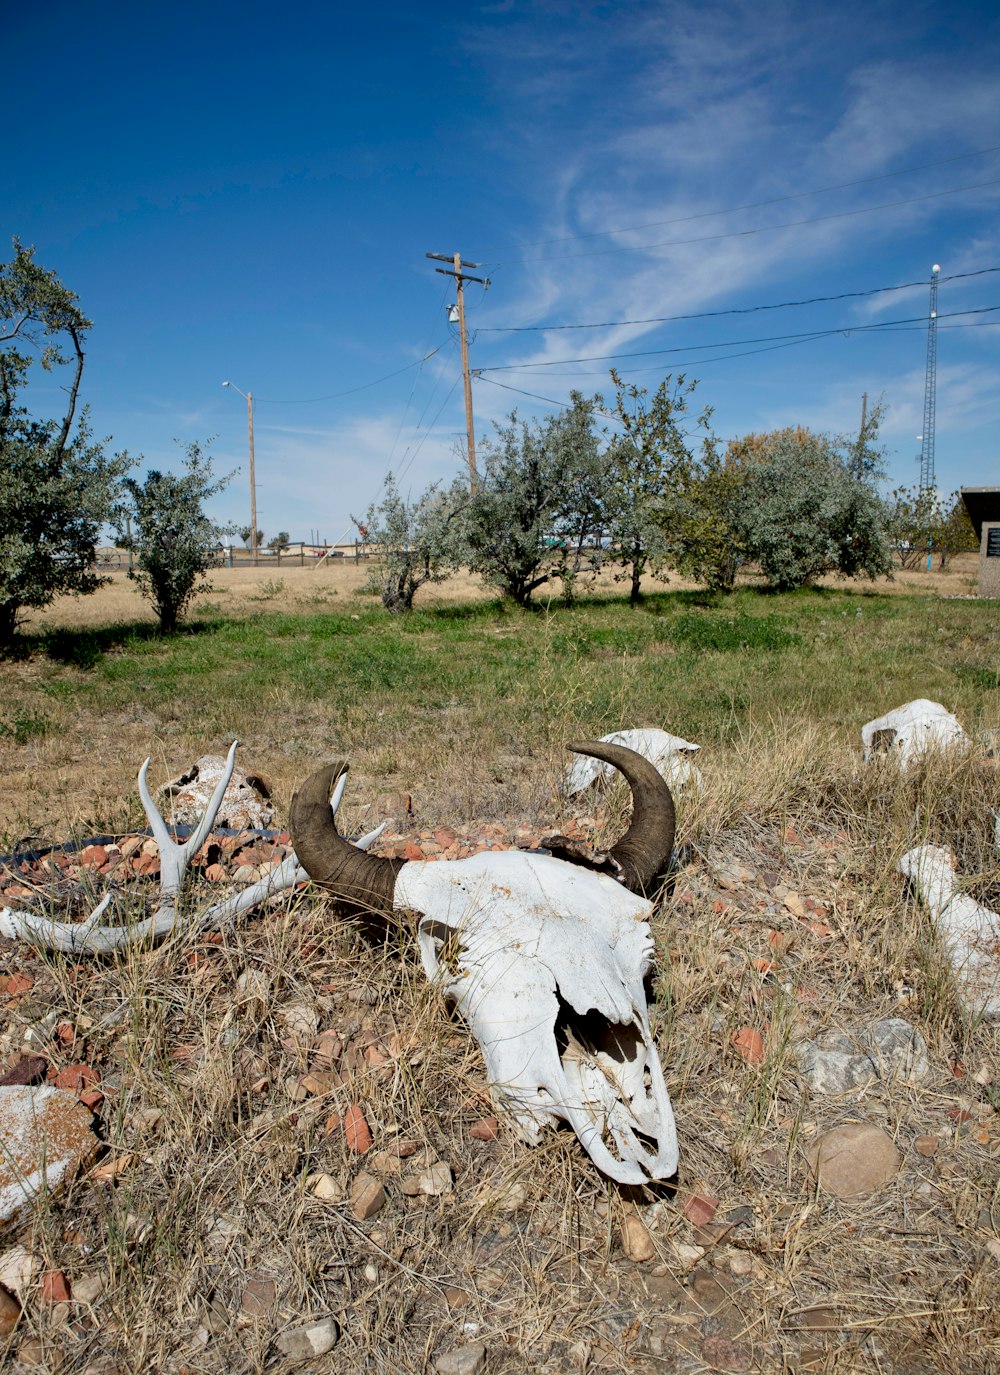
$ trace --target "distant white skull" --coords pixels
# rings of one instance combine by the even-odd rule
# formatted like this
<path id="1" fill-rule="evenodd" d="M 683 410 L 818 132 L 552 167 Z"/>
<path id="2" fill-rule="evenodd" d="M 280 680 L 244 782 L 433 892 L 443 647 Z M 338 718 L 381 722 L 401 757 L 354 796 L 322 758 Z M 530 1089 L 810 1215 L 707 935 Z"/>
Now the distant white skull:
<path id="1" fill-rule="evenodd" d="M 926 699 L 919 699 L 893 710 L 863 726 L 861 731 L 865 762 L 880 754 L 887 754 L 896 759 L 901 767 L 905 767 L 919 759 L 930 750 L 939 750 L 968 744 L 968 737 L 955 716 L 940 704 Z"/>

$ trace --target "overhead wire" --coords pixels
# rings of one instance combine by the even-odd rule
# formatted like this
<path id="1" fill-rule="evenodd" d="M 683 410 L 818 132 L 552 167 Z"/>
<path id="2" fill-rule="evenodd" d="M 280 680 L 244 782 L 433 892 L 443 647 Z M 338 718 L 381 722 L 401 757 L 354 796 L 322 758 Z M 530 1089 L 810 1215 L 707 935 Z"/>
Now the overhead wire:
<path id="1" fill-rule="evenodd" d="M 662 317 L 650 317 L 596 322 L 514 326 L 479 326 L 476 334 L 495 333 L 548 332 L 647 325 L 748 314 L 861 298 L 927 286 L 927 278 L 894 285 L 744 307 L 735 307 L 717 310 L 685 313 Z M 940 283 L 1000 273 L 1000 267 L 990 267 L 967 272 L 938 277 Z"/>
<path id="2" fill-rule="evenodd" d="M 927 316 L 913 316 L 889 321 L 858 325 L 843 325 L 823 330 L 711 343 L 697 345 L 685 344 L 663 349 L 650 349 L 601 355 L 589 355 L 576 358 L 545 360 L 517 364 L 493 365 L 476 370 L 481 373 L 504 371 L 534 371 L 579 363 L 607 361 L 631 358 L 659 356 L 681 352 L 695 352 L 723 347 L 738 347 L 744 344 L 754 344 L 826 337 L 831 335 L 885 331 L 895 326 L 926 323 Z M 1000 305 L 938 314 L 938 320 L 967 315 L 991 313 L 1000 309 Z"/>
<path id="3" fill-rule="evenodd" d="M 290 405 L 309 404 L 336 399 L 363 391 L 396 377 L 415 368 L 419 368 L 439 351 L 439 346 L 426 355 L 390 373 L 358 386 L 335 393 L 319 397 L 284 400 L 256 397 L 255 404 Z"/>

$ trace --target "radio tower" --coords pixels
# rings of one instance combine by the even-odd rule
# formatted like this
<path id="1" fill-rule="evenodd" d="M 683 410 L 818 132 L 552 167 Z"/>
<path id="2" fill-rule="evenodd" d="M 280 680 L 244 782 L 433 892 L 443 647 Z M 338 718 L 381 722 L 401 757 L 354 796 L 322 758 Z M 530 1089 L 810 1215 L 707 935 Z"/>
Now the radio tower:
<path id="1" fill-rule="evenodd" d="M 935 433 L 936 411 L 936 340 L 938 280 L 941 266 L 935 264 L 932 268 L 930 283 L 930 297 L 923 419 L 919 488 L 921 492 L 933 492 L 935 485 Z"/>

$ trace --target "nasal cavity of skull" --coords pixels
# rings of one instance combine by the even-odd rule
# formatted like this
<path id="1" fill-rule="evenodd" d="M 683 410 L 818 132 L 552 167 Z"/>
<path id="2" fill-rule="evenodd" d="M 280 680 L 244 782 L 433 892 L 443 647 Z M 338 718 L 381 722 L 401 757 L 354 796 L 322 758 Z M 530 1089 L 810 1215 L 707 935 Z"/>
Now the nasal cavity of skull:
<path id="1" fill-rule="evenodd" d="M 878 754 L 888 753 L 897 740 L 898 732 L 891 728 L 885 728 L 874 732 L 871 741 L 871 748 L 873 753 Z"/>
<path id="2" fill-rule="evenodd" d="M 593 1008 L 581 1015 L 556 991 L 558 1011 L 553 1031 L 561 1060 L 576 1057 L 588 1059 L 599 1067 L 620 1094 L 620 1088 L 616 1069 L 635 1062 L 643 1048 L 640 1034 L 632 1023 L 624 1024 L 615 1023 Z"/>

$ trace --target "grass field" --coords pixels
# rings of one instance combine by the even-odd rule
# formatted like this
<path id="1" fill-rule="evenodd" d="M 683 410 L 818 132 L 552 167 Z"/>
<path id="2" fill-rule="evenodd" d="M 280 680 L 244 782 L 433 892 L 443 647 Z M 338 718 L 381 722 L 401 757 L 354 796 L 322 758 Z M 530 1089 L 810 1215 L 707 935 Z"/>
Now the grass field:
<path id="1" fill-rule="evenodd" d="M 343 1335 L 317 1369 L 420 1372 L 463 1341 L 486 1344 L 487 1372 L 662 1371 L 988 1372 L 1000 1366 L 1000 1042 L 995 1025 L 964 1020 L 926 919 L 894 870 L 900 853 L 923 840 L 951 846 L 975 896 L 1000 909 L 1000 867 L 991 818 L 1000 800 L 1000 628 L 997 605 L 969 599 L 975 560 L 957 559 L 949 571 L 768 597 L 746 587 L 725 600 L 673 582 L 630 610 L 619 585 L 604 581 L 574 606 L 515 612 L 465 581 L 441 585 L 409 619 L 391 619 L 361 588 L 364 569 L 221 572 L 180 635 L 163 641 L 124 579 L 89 600 L 56 605 L 29 625 L 20 657 L 0 664 L 0 852 L 28 836 L 62 841 L 142 825 L 134 773 L 147 753 L 158 781 L 240 737 L 240 759 L 271 778 L 282 824 L 293 786 L 322 761 L 346 753 L 353 763 L 343 814 L 348 828 L 390 816 L 390 844 L 450 827 L 460 835 L 577 828 L 603 846 L 624 821 L 619 790 L 570 806 L 557 793 L 568 740 L 633 725 L 658 725 L 702 745 L 703 792 L 679 801 L 682 868 L 657 909 L 656 1031 L 682 1143 L 678 1191 L 610 1188 L 563 1132 L 531 1152 L 503 1124 L 496 1142 L 470 1141 L 469 1126 L 491 1110 L 476 1047 L 425 982 L 411 953 L 361 949 L 317 899 L 298 895 L 213 942 L 184 933 L 156 951 L 67 963 L 3 942 L 3 956 L 35 981 L 29 993 L 0 1002 L 0 1051 L 14 1050 L 26 1025 L 54 1008 L 73 1033 L 50 1050 L 54 1062 L 98 1065 L 107 1094 L 98 1117 L 112 1156 L 130 1155 L 116 1185 L 85 1181 L 37 1219 L 25 1239 L 49 1266 L 104 1285 L 94 1305 L 29 1305 L 10 1347 L 20 1369 L 36 1358 L 52 1370 L 285 1371 L 295 1364 L 273 1344 L 284 1329 L 333 1314 Z M 888 1016 L 906 1017 L 927 1040 L 930 1069 L 922 1083 L 881 1082 L 839 1098 L 811 1095 L 795 1069 L 795 1042 Z M 310 1179 L 327 1172 L 346 1188 L 364 1165 L 325 1122 L 361 1104 L 380 1152 L 403 1137 L 454 1171 L 454 1190 L 439 1197 L 405 1197 L 387 1164 L 386 1205 L 368 1222 L 314 1196 Z M 860 724 L 919 695 L 945 703 L 975 739 L 969 754 L 930 761 L 910 776 L 860 764 Z M 894 1180 L 872 1195 L 844 1202 L 817 1191 L 804 1161 L 810 1140 L 847 1120 L 877 1124 L 895 1141 L 903 1163 Z M 312 1039 L 288 1037 L 288 1009 L 305 1006 L 355 1054 L 338 1088 L 303 1103 L 291 1087 L 316 1051 Z M 622 1254 L 620 1225 L 635 1207 L 648 1224 L 657 1254 L 641 1265 Z M 719 1199 L 715 1223 L 696 1225 L 683 1209 L 694 1192 Z M 765 1053 L 751 1064 L 733 1043 L 741 1027 L 760 1031 Z M 250 1278 L 275 1286 L 257 1316 L 242 1297 Z"/>

